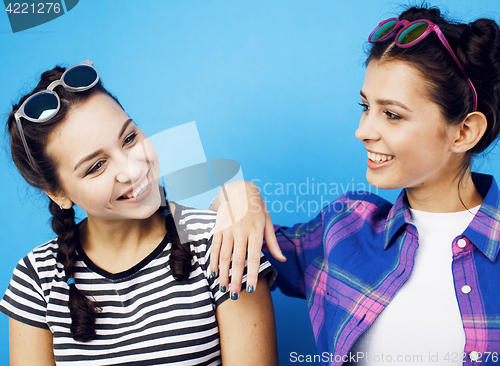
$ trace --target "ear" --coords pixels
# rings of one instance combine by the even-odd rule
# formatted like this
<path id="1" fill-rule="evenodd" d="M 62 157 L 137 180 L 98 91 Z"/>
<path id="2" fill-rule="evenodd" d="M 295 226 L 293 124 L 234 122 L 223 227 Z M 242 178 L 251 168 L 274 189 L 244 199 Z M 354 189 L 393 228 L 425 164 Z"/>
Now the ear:
<path id="1" fill-rule="evenodd" d="M 69 198 L 60 193 L 55 194 L 50 192 L 44 191 L 50 199 L 54 202 L 62 209 L 68 209 L 72 207 L 73 203 Z"/>
<path id="2" fill-rule="evenodd" d="M 456 138 L 453 142 L 453 151 L 459 153 L 463 153 L 468 151 L 474 147 L 480 140 L 484 134 L 487 128 L 487 120 L 484 114 L 480 112 L 473 112 L 468 114 L 464 120 L 458 127 Z"/>

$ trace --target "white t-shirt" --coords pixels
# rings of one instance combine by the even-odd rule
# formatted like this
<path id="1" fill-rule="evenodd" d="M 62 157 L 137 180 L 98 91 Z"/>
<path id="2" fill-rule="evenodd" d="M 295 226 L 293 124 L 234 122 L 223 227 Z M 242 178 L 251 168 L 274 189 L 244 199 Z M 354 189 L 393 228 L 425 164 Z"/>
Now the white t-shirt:
<path id="1" fill-rule="evenodd" d="M 419 244 L 415 257 L 415 262 L 410 277 L 370 327 L 353 345 L 351 352 L 361 352 L 365 354 L 361 361 L 364 365 L 380 365 L 391 364 L 424 366 L 428 365 L 445 364 L 449 366 L 462 365 L 462 358 L 465 342 L 465 334 L 456 297 L 452 273 L 452 241 L 465 230 L 479 209 L 478 205 L 471 210 L 453 213 L 431 213 L 410 209 L 412 220 L 418 230 Z"/>

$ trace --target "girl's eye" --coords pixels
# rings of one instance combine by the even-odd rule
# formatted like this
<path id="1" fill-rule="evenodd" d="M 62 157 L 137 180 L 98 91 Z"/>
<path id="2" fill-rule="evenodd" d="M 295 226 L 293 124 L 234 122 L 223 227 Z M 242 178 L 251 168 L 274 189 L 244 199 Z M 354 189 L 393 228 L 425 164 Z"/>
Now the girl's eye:
<path id="1" fill-rule="evenodd" d="M 104 160 L 100 160 L 86 173 L 86 175 L 95 174 L 93 173 L 100 171 L 105 162 Z"/>
<path id="2" fill-rule="evenodd" d="M 133 143 L 137 136 L 137 134 L 138 133 L 134 132 L 132 133 L 128 136 L 126 137 L 124 141 L 124 145 L 127 145 Z"/>
<path id="3" fill-rule="evenodd" d="M 395 120 L 401 119 L 401 117 L 393 113 L 388 111 L 384 111 L 385 114 L 387 115 L 388 119 Z"/>
<path id="4" fill-rule="evenodd" d="M 363 106 L 363 112 L 365 112 L 369 110 L 369 106 L 365 103 L 358 103 L 362 108 Z"/>

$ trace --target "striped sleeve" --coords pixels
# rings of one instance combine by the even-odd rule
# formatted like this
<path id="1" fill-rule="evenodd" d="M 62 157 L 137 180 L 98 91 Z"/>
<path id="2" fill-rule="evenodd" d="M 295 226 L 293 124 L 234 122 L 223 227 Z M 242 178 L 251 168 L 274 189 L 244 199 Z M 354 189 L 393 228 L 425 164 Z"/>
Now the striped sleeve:
<path id="1" fill-rule="evenodd" d="M 40 328 L 49 329 L 46 320 L 47 303 L 44 297 L 40 278 L 35 268 L 34 263 L 36 263 L 34 253 L 32 252 L 19 261 L 15 269 L 8 288 L 3 298 L 0 302 L 0 311 L 12 318 L 23 323 Z"/>
<path id="2" fill-rule="evenodd" d="M 216 307 L 225 301 L 230 298 L 231 287 L 227 292 L 223 293 L 220 290 L 219 277 L 211 278 L 212 269 L 210 267 L 210 251 L 215 223 L 217 213 L 212 211 L 193 209 L 185 206 L 181 206 L 182 212 L 179 222 L 179 227 L 183 226 L 191 243 L 196 243 L 194 248 L 192 248 L 208 282 L 215 301 Z M 276 275 L 275 271 L 262 252 L 261 254 L 259 272 L 259 279 L 266 275 L 271 286 L 274 282 Z M 245 260 L 245 266 L 242 281 L 241 290 L 246 290 L 247 272 L 247 263 Z M 232 270 L 230 266 L 229 279 L 229 283 L 231 283 L 231 274 Z"/>

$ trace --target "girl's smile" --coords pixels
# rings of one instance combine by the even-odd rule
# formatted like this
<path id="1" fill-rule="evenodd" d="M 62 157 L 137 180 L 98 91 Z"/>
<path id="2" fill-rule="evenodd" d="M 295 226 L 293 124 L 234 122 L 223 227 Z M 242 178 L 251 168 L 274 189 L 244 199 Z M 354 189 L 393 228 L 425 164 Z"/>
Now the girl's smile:
<path id="1" fill-rule="evenodd" d="M 367 151 L 367 168 L 366 176 L 369 183 L 381 189 L 405 189 L 412 208 L 433 212 L 443 210 L 450 212 L 463 209 L 463 205 L 457 199 L 457 177 L 461 169 L 472 125 L 454 124 L 447 123 L 438 104 L 431 101 L 429 95 L 429 83 L 416 68 L 407 62 L 396 60 L 381 62 L 372 59 L 367 67 L 364 84 L 360 93 L 363 112 L 356 135 L 359 140 L 363 142 Z M 481 200 L 468 174 L 463 182 L 461 194 L 468 207 L 473 207 Z"/>
<path id="2" fill-rule="evenodd" d="M 127 115 L 114 99 L 99 92 L 71 111 L 65 120 L 50 136 L 46 149 L 49 155 L 57 158 L 59 178 L 63 189 L 59 194 L 59 200 L 66 200 L 65 206 L 68 207 L 73 203 L 79 206 L 88 214 L 89 220 L 108 220 L 143 219 L 151 217 L 160 206 L 161 200 L 158 184 L 159 164 L 156 151 L 145 135 Z"/>
<path id="3" fill-rule="evenodd" d="M 367 156 L 368 154 L 367 162 L 368 168 L 374 170 L 380 169 L 385 167 L 395 162 L 394 157 L 394 156 L 381 153 L 374 152 L 369 150 L 367 150 Z"/>
<path id="4" fill-rule="evenodd" d="M 383 189 L 399 189 L 404 188 L 417 189 L 426 188 L 443 181 L 443 177 L 454 177 L 459 168 L 459 160 L 452 150 L 455 128 L 445 123 L 438 105 L 431 102 L 427 96 L 427 83 L 415 68 L 404 62 L 392 61 L 381 63 L 372 60 L 367 67 L 365 79 L 361 94 L 363 113 L 355 136 L 365 144 L 367 152 L 367 180 L 373 185 Z"/>
<path id="5" fill-rule="evenodd" d="M 145 177 L 131 188 L 127 190 L 127 191 L 117 199 L 123 202 L 137 203 L 142 201 L 146 199 L 152 190 L 152 184 L 151 178 L 150 171 L 149 169 Z"/>

